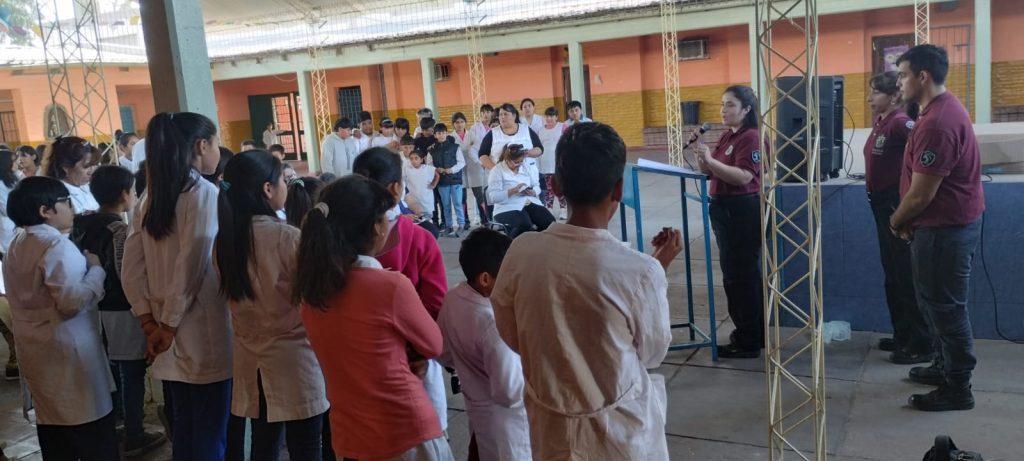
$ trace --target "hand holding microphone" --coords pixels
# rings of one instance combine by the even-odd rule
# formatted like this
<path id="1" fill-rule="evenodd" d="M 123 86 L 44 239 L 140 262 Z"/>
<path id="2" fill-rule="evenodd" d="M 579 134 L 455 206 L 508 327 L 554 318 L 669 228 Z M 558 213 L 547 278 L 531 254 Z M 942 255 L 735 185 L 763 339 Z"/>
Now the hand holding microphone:
<path id="1" fill-rule="evenodd" d="M 710 123 L 705 122 L 701 127 L 693 132 L 691 136 L 684 145 L 683 148 L 684 150 L 699 139 L 706 131 L 710 129 Z"/>

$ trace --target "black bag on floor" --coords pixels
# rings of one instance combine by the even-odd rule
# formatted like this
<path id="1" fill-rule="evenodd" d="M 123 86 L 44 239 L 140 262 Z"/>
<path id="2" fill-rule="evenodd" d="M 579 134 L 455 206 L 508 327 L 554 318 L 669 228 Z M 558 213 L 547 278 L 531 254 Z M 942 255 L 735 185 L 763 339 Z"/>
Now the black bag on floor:
<path id="1" fill-rule="evenodd" d="M 978 453 L 959 450 L 949 436 L 940 435 L 935 438 L 934 446 L 924 455 L 923 461 L 984 461 L 981 455 Z"/>

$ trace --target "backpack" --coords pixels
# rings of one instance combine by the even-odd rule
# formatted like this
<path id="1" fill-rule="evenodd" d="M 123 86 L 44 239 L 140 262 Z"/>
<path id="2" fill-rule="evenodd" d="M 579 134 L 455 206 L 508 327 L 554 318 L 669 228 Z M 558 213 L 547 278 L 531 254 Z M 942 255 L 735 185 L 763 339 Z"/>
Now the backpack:
<path id="1" fill-rule="evenodd" d="M 978 453 L 959 450 L 950 437 L 945 435 L 940 435 L 935 438 L 934 445 L 925 455 L 922 461 L 984 461 L 981 455 Z"/>

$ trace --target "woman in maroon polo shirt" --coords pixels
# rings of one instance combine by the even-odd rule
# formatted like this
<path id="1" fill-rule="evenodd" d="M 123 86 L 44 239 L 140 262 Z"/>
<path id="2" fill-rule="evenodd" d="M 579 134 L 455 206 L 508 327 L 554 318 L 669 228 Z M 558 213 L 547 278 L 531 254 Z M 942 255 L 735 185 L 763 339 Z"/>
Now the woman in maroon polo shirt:
<path id="1" fill-rule="evenodd" d="M 723 93 L 721 107 L 722 122 L 729 129 L 722 135 L 713 153 L 703 142 L 694 148 L 699 168 L 711 178 L 710 192 L 711 196 L 710 215 L 712 227 L 718 244 L 729 313 L 736 328 L 730 335 L 730 344 L 719 347 L 719 356 L 727 358 L 758 358 L 764 342 L 763 293 L 759 260 L 762 237 L 760 226 L 761 137 L 758 130 L 758 101 L 751 88 L 744 86 L 731 86 Z"/>
<path id="2" fill-rule="evenodd" d="M 903 109 L 897 86 L 898 72 L 891 71 L 876 75 L 871 80 L 867 102 L 874 116 L 874 123 L 864 148 L 866 188 L 869 202 L 875 219 L 885 283 L 885 293 L 894 333 L 892 338 L 884 338 L 879 341 L 879 349 L 892 352 L 889 357 L 893 363 L 906 364 L 930 362 L 933 357 L 930 334 L 917 302 L 913 284 L 910 249 L 909 245 L 891 233 L 889 229 L 890 217 L 899 205 L 900 176 L 906 144 L 914 123 Z"/>

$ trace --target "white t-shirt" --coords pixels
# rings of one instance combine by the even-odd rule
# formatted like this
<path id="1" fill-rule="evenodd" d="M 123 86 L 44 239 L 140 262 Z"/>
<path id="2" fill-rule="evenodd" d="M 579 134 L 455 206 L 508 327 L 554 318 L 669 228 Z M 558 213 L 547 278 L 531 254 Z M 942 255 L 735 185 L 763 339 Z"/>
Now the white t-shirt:
<path id="1" fill-rule="evenodd" d="M 543 153 L 538 159 L 538 169 L 540 174 L 555 174 L 556 160 L 555 153 L 557 145 L 565 128 L 563 124 L 558 122 L 550 130 L 541 125 L 540 129 L 535 130 L 540 138 L 543 148 Z"/>
<path id="2" fill-rule="evenodd" d="M 435 176 L 435 167 L 423 163 L 419 168 L 414 168 L 410 162 L 404 169 L 405 184 L 409 194 L 418 202 L 423 206 L 424 212 L 431 213 L 434 209 L 434 197 L 433 192 L 430 186 Z"/>

